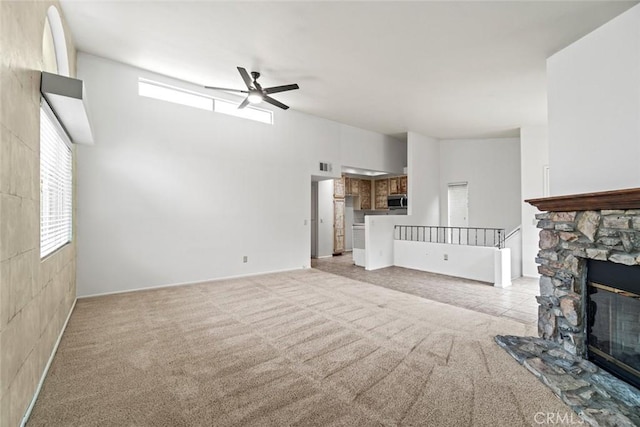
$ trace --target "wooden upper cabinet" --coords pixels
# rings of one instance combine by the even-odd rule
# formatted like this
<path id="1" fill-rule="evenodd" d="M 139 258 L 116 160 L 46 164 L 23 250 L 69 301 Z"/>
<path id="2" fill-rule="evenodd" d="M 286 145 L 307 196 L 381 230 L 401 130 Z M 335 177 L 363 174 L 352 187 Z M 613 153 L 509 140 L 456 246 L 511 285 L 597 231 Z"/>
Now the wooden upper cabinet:
<path id="1" fill-rule="evenodd" d="M 387 209 L 388 207 L 387 203 L 387 199 L 389 187 L 389 179 L 380 179 L 375 181 L 375 204 L 374 209 Z"/>
<path id="2" fill-rule="evenodd" d="M 372 208 L 371 203 L 371 181 L 367 180 L 360 180 L 360 209 L 364 210 L 368 210 Z"/>
<path id="3" fill-rule="evenodd" d="M 400 176 L 389 178 L 389 195 L 403 194 L 403 195 L 407 193 L 407 175 L 404 176 Z"/>
<path id="4" fill-rule="evenodd" d="M 393 195 L 397 194 L 401 194 L 400 193 L 399 177 L 391 177 L 393 178 L 389 178 L 389 194 Z"/>
<path id="5" fill-rule="evenodd" d="M 344 181 L 344 190 L 345 196 L 349 196 L 352 195 L 351 192 L 351 184 L 352 178 L 347 177 L 343 175 L 342 178 Z"/>
<path id="6" fill-rule="evenodd" d="M 360 187 L 361 181 L 362 180 L 353 178 L 351 179 L 350 180 L 350 194 L 354 196 L 356 196 L 360 195 Z"/>
<path id="7" fill-rule="evenodd" d="M 407 176 L 401 176 L 400 179 L 400 194 L 407 194 L 407 187 L 408 189 L 407 180 Z"/>
<path id="8" fill-rule="evenodd" d="M 334 198 L 344 198 L 345 196 L 345 179 L 346 178 L 342 177 L 339 179 L 334 179 Z"/>

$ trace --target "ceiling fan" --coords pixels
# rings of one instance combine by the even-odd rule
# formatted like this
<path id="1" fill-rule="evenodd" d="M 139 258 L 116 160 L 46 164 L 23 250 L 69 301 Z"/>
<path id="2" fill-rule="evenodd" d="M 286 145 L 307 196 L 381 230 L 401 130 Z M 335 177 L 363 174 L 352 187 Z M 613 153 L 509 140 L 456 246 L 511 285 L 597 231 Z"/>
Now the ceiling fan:
<path id="1" fill-rule="evenodd" d="M 238 70 L 247 87 L 247 90 L 233 89 L 208 86 L 204 87 L 209 89 L 248 94 L 244 101 L 238 106 L 238 109 L 243 109 L 249 104 L 257 104 L 263 101 L 283 109 L 285 110 L 289 108 L 288 106 L 268 96 L 275 93 L 298 89 L 300 88 L 297 84 L 293 84 L 278 86 L 268 88 L 264 88 L 256 81 L 260 76 L 260 72 L 251 72 L 251 77 L 245 68 L 237 67 Z"/>

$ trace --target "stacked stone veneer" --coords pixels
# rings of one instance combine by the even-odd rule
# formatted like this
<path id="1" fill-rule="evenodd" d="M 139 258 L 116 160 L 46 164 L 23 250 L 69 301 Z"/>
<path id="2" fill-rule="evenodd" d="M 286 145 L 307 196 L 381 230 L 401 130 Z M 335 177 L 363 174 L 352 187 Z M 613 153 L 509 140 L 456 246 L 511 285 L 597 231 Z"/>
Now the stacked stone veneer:
<path id="1" fill-rule="evenodd" d="M 640 210 L 602 210 L 598 211 L 564 212 L 549 212 L 536 215 L 540 230 L 539 252 L 536 261 L 539 265 L 538 270 L 541 275 L 540 284 L 538 327 L 540 337 L 560 343 L 568 351 L 579 356 L 586 356 L 586 340 L 585 310 L 587 259 L 601 260 L 630 265 L 640 265 Z"/>
<path id="2" fill-rule="evenodd" d="M 40 71 L 43 67 L 43 34 L 48 7 L 53 4 L 59 8 L 56 0 L 46 1 L 0 1 L 0 169 L 0 426 L 19 426 L 37 388 L 39 381 L 76 296 L 76 245 L 73 241 L 44 259 L 40 259 L 40 190 L 39 163 Z M 75 74 L 75 49 L 70 37 L 67 42 L 71 73 Z M 69 38 L 70 32 L 65 26 L 65 33 Z"/>

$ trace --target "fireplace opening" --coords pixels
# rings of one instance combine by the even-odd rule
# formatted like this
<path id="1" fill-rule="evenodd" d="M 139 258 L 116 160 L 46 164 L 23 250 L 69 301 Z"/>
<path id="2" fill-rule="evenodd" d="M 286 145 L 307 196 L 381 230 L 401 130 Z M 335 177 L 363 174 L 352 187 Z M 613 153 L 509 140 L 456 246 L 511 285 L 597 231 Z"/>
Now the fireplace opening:
<path id="1" fill-rule="evenodd" d="M 640 389 L 640 266 L 631 266 L 603 261 L 589 260 L 587 272 L 587 350 L 588 358 L 596 364 L 634 386 Z"/>

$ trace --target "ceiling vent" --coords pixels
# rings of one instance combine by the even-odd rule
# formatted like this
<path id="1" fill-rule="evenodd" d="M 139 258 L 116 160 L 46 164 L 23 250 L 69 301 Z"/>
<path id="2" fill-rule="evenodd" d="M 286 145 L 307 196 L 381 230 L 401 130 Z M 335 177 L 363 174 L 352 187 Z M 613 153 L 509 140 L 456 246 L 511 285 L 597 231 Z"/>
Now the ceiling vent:
<path id="1" fill-rule="evenodd" d="M 93 135 L 88 115 L 88 110 L 86 104 L 86 95 L 84 89 L 83 81 L 76 79 L 46 72 L 42 72 L 40 91 L 68 134 L 72 142 L 82 144 L 94 144 Z"/>

